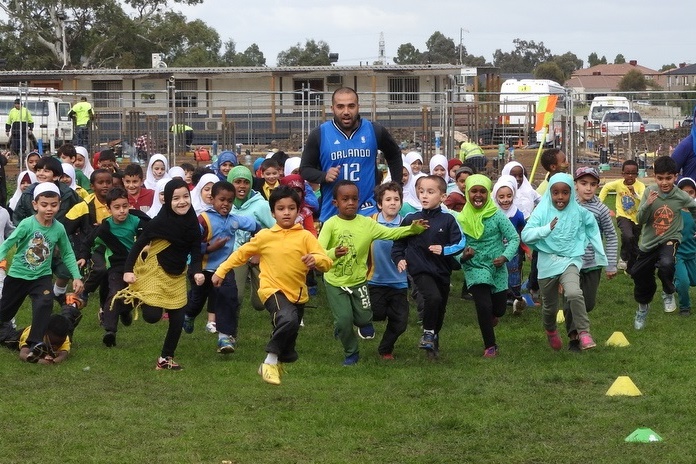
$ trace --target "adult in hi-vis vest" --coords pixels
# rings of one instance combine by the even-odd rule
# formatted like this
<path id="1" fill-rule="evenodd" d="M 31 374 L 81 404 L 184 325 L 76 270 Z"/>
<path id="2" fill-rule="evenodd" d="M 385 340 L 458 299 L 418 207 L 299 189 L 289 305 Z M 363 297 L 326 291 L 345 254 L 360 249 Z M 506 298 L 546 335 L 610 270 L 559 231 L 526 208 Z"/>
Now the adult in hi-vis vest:
<path id="1" fill-rule="evenodd" d="M 27 139 L 31 140 L 34 139 L 33 134 L 34 122 L 31 114 L 28 109 L 22 106 L 19 98 L 14 101 L 14 107 L 9 111 L 7 120 L 5 126 L 7 136 L 10 137 L 10 147 L 13 154 L 22 155 L 27 149 Z"/>
<path id="2" fill-rule="evenodd" d="M 337 214 L 337 209 L 332 203 L 332 190 L 336 180 L 350 180 L 358 186 L 360 203 L 358 213 L 362 215 L 371 215 L 377 212 L 373 191 L 378 182 L 379 174 L 377 167 L 378 149 L 383 152 L 391 174 L 391 178 L 398 181 L 402 178 L 402 160 L 400 148 L 386 129 L 382 126 L 359 117 L 358 94 L 351 88 L 344 87 L 336 90 L 332 96 L 332 110 L 334 117 L 313 130 L 308 136 L 301 159 L 300 174 L 306 181 L 321 185 L 321 205 L 320 218 L 322 222 Z"/>

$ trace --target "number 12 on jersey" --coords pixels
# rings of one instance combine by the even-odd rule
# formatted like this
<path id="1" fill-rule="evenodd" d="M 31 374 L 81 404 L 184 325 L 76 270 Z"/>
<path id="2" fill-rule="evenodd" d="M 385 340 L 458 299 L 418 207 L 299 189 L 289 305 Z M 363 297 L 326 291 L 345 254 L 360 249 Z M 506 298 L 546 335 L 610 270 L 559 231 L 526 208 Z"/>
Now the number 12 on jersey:
<path id="1" fill-rule="evenodd" d="M 347 164 L 343 164 L 343 179 L 348 180 L 354 182 L 358 182 L 360 177 L 359 173 L 360 171 L 360 163 L 349 163 Z"/>

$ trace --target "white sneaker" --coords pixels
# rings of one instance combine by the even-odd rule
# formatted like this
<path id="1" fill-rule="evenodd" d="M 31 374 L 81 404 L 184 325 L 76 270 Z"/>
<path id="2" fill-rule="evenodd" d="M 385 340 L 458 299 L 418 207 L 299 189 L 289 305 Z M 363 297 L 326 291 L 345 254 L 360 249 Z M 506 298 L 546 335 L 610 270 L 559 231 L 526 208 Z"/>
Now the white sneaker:
<path id="1" fill-rule="evenodd" d="M 617 264 L 617 269 L 620 270 L 626 270 L 627 268 L 627 263 L 621 259 L 620 258 Z"/>
<path id="2" fill-rule="evenodd" d="M 216 322 L 212 321 L 208 321 L 205 328 L 207 332 L 212 334 L 217 333 L 216 324 Z"/>
<path id="3" fill-rule="evenodd" d="M 668 294 L 663 292 L 662 294 L 662 298 L 664 306 L 664 312 L 669 313 L 673 312 L 677 309 L 676 308 L 675 294 Z"/>
<path id="4" fill-rule="evenodd" d="M 638 310 L 636 312 L 634 320 L 634 328 L 637 330 L 642 330 L 645 326 L 647 316 L 649 308 L 648 304 L 639 304 Z"/>

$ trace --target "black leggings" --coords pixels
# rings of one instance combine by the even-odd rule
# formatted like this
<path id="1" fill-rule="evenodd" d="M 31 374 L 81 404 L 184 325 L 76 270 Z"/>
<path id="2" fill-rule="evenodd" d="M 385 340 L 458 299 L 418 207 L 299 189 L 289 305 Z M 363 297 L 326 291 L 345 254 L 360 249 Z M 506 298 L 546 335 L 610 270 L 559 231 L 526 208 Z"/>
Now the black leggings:
<path id="1" fill-rule="evenodd" d="M 473 297 L 477 313 L 478 322 L 483 340 L 485 349 L 496 345 L 495 331 L 493 325 L 493 317 L 501 317 L 506 313 L 507 291 L 492 293 L 493 288 L 489 285 L 483 284 L 476 284 L 468 288 Z"/>
<path id="2" fill-rule="evenodd" d="M 172 310 L 167 310 L 169 325 L 164 341 L 161 353 L 162 358 L 173 357 L 181 335 L 184 319 L 184 313 L 183 308 Z M 161 320 L 164 310 L 160 307 L 155 307 L 144 304 L 141 306 L 143 318 L 147 323 L 155 323 Z"/>

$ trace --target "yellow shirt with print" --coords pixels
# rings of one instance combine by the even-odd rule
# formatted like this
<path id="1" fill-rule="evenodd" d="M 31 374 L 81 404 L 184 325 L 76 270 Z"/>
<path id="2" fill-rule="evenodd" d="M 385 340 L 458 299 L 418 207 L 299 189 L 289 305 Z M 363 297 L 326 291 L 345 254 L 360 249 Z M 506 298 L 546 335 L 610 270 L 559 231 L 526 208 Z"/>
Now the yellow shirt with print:
<path id="1" fill-rule="evenodd" d="M 624 179 L 618 179 L 618 180 L 606 183 L 602 188 L 599 194 L 599 198 L 602 203 L 610 192 L 616 192 L 615 208 L 617 217 L 623 217 L 632 221 L 633 223 L 638 224 L 637 214 L 640 203 L 645 187 L 643 183 L 637 180 L 632 186 L 634 191 L 630 190 L 628 186 L 624 184 Z"/>

